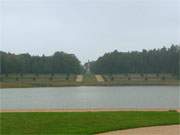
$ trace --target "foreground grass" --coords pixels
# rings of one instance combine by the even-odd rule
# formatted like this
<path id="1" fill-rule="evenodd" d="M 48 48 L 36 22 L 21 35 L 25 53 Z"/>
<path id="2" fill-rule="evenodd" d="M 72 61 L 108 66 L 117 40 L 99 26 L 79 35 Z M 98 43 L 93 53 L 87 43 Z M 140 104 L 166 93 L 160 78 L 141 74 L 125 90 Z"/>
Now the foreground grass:
<path id="1" fill-rule="evenodd" d="M 5 135 L 14 134 L 12 135 L 34 134 L 32 135 L 41 134 L 45 135 L 64 134 L 68 134 L 72 135 L 76 134 L 79 135 L 92 134 L 109 131 L 123 129 L 142 127 L 149 126 L 163 125 L 180 124 L 180 113 L 176 112 L 61 112 L 57 113 L 53 112 L 42 113 L 40 112 L 32 113 L 0 113 L 1 117 L 0 134 Z"/>

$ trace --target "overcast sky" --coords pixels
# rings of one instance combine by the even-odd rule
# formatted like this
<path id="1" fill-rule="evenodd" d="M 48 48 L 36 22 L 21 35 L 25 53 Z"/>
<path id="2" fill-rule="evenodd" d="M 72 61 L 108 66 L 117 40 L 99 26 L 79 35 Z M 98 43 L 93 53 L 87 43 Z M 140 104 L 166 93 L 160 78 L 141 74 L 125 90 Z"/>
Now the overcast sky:
<path id="1" fill-rule="evenodd" d="M 180 44 L 180 0 L 0 0 L 0 46 L 0 50 L 19 54 L 28 52 L 33 55 L 51 55 L 56 51 L 62 51 L 75 54 L 83 63 L 88 60 L 94 60 L 105 53 L 116 49 L 120 51 L 128 51 L 156 48 L 160 48 L 164 46 L 168 47 L 172 44 Z"/>

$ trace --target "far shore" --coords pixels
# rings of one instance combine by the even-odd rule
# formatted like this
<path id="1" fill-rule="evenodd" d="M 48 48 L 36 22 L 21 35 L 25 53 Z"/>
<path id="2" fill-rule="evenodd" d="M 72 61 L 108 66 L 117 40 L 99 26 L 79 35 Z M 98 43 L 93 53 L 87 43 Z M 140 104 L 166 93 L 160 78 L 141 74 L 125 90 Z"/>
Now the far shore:
<path id="1" fill-rule="evenodd" d="M 10 74 L 7 76 L 1 76 L 0 84 L 0 88 L 21 88 L 42 87 L 60 87 L 81 86 L 180 86 L 180 80 L 174 76 L 170 74 L 162 74 L 158 76 L 154 74 L 147 74 L 143 76 L 139 74 L 131 74 L 127 76 L 128 75 L 118 74 L 112 75 L 90 74 L 68 75 L 70 76 L 64 75 L 59 75 L 57 74 L 52 77 L 48 75 L 44 74 L 38 75 L 39 76 L 35 76 L 32 74 L 26 74 L 21 77 L 21 76 L 14 74 Z"/>
<path id="2" fill-rule="evenodd" d="M 67 87 L 90 86 L 180 86 L 180 81 L 178 80 L 172 80 L 168 81 L 169 80 L 165 81 L 130 81 L 114 82 L 95 82 L 91 83 L 81 82 L 73 82 L 53 83 L 31 83 L 15 82 L 10 82 L 12 83 L 6 82 L 0 82 L 0 88 L 27 88 L 44 87 Z"/>

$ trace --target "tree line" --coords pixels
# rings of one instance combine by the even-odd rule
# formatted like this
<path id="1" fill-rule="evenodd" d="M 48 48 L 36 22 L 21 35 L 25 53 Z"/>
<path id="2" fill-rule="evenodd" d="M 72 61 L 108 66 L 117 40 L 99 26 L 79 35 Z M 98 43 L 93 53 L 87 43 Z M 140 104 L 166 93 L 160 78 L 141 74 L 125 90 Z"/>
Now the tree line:
<path id="1" fill-rule="evenodd" d="M 40 56 L 32 56 L 29 54 L 22 54 L 18 55 L 10 53 L 6 53 L 1 51 L 0 54 L 0 68 L 1 74 L 14 73 L 18 73 L 22 74 L 25 73 L 44 74 L 53 74 L 57 73 L 76 74 L 81 73 L 83 69 L 82 65 L 81 65 L 79 60 L 77 59 L 75 55 L 62 52 L 56 52 L 51 56 L 44 56 L 46 55 Z"/>
<path id="2" fill-rule="evenodd" d="M 110 74 L 129 73 L 141 73 L 139 74 L 148 73 L 157 73 L 155 74 L 164 73 L 170 73 L 174 75 L 175 75 L 179 74 L 180 66 L 180 46 L 174 45 L 173 44 L 170 48 L 166 48 L 164 47 L 160 49 L 146 50 L 139 51 L 125 52 L 120 52 L 116 50 L 112 52 L 104 54 L 104 56 L 100 57 L 95 61 L 90 62 L 90 66 L 91 72 L 95 73 L 104 74 Z"/>
<path id="3" fill-rule="evenodd" d="M 103 54 L 105 56 L 100 57 L 95 61 L 90 62 L 90 70 L 92 73 L 105 74 L 116 74 L 125 73 L 123 74 L 132 73 L 141 73 L 139 74 L 148 73 L 157 73 L 155 74 L 164 73 L 170 73 L 174 75 L 178 75 L 180 70 L 180 46 L 176 45 L 173 45 L 169 48 L 164 47 L 160 49 L 144 50 L 140 51 L 124 52 L 120 52 L 116 50 L 112 52 Z M 84 73 L 84 69 L 80 62 L 74 54 L 70 54 L 63 52 L 56 52 L 50 56 L 41 55 L 43 56 L 32 56 L 29 54 L 23 54 L 15 55 L 17 54 L 8 53 L 0 51 L 0 70 L 1 74 L 14 73 L 22 74 L 24 73 L 47 74 L 51 74 L 60 73 L 65 74 L 75 74 Z M 87 63 L 86 63 L 84 67 L 87 67 Z"/>

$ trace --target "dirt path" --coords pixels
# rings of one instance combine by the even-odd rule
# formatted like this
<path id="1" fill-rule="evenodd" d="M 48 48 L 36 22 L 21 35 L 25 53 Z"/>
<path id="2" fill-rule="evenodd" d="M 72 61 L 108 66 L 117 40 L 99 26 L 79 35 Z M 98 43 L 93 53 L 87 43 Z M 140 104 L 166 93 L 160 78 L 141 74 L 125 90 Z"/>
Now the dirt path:
<path id="1" fill-rule="evenodd" d="M 102 76 L 100 75 L 95 75 L 97 81 L 100 82 L 104 82 L 104 80 Z"/>
<path id="2" fill-rule="evenodd" d="M 77 75 L 76 80 L 76 82 L 82 82 L 83 80 L 83 75 Z"/>
<path id="3" fill-rule="evenodd" d="M 180 135 L 180 125 L 172 125 L 170 126 L 159 126 L 149 127 L 139 128 L 133 129 L 114 131 L 105 133 L 97 134 L 100 135 Z"/>

